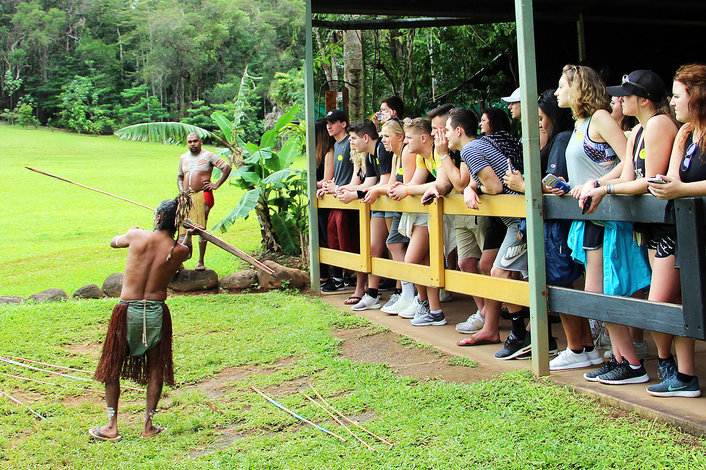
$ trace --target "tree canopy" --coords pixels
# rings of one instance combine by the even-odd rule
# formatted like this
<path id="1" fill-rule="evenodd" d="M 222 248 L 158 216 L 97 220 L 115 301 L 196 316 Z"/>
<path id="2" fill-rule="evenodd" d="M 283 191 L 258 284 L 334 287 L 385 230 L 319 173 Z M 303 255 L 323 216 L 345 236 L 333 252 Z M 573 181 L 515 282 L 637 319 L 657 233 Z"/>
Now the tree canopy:
<path id="1" fill-rule="evenodd" d="M 195 123 L 207 123 L 203 118 L 218 110 L 227 111 L 238 91 L 238 84 L 247 66 L 251 75 L 261 77 L 252 91 L 247 137 L 256 139 L 262 131 L 262 119 L 275 107 L 289 107 L 295 100 L 297 91 L 304 87 L 290 84 L 301 82 L 304 36 L 303 22 L 305 6 L 301 0 L 39 0 L 26 1 L 5 0 L 0 5 L 0 107 L 7 114 L 29 105 L 41 123 L 69 127 L 80 132 L 109 132 L 115 128 L 144 121 L 191 119 Z"/>

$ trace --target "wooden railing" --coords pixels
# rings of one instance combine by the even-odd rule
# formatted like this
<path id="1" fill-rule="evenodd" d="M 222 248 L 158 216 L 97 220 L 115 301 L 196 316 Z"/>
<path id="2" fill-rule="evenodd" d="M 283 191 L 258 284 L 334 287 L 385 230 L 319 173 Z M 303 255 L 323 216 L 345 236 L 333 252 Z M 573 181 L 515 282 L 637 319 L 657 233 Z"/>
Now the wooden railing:
<path id="1" fill-rule="evenodd" d="M 395 201 L 383 196 L 370 206 L 358 200 L 345 204 L 328 195 L 316 202 L 317 208 L 344 209 L 358 211 L 360 226 L 360 253 L 351 253 L 319 247 L 320 262 L 353 270 L 445 289 L 469 295 L 474 295 L 520 305 L 529 306 L 529 283 L 522 281 L 493 278 L 489 276 L 445 269 L 443 252 L 443 214 L 525 217 L 525 200 L 523 196 L 498 195 L 482 195 L 479 210 L 470 210 L 465 206 L 462 195 L 447 195 L 426 206 L 421 205 L 420 197 L 408 197 L 401 201 Z M 652 302 L 637 299 L 604 295 L 551 286 L 547 289 L 549 310 L 706 340 L 706 277 L 704 273 L 704 250 L 706 238 L 704 232 L 703 202 L 701 198 L 683 198 L 675 201 L 678 251 L 677 263 L 681 269 L 682 297 L 683 305 Z M 430 262 L 429 266 L 398 262 L 381 258 L 372 258 L 370 252 L 370 210 L 392 211 L 429 214 L 429 240 Z M 605 198 L 594 215 L 582 216 L 575 199 L 568 197 L 544 196 L 545 218 L 627 221 L 653 223 L 664 223 L 664 202 L 649 195 L 637 196 L 614 196 Z M 529 282 L 536 282 L 530 271 Z"/>

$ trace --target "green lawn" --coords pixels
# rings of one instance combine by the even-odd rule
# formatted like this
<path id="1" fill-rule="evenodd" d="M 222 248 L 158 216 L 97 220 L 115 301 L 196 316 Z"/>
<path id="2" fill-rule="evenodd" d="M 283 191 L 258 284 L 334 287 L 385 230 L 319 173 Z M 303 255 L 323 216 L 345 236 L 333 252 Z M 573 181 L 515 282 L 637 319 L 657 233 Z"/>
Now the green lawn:
<path id="1" fill-rule="evenodd" d="M 175 335 L 176 389 L 167 389 L 155 422 L 170 429 L 152 441 L 138 439 L 144 408 L 142 393 L 125 392 L 120 410 L 122 443 L 92 443 L 86 429 L 106 421 L 103 402 L 98 396 L 0 377 L 0 388 L 27 402 L 50 420 L 41 422 L 5 399 L 0 399 L 0 468 L 110 468 L 153 469 L 157 468 L 338 469 L 446 469 L 469 468 L 498 469 L 588 469 L 705 468 L 704 441 L 687 436 L 669 427 L 603 407 L 594 400 L 533 378 L 528 371 L 507 374 L 496 380 L 467 385 L 398 377 L 386 365 L 356 364 L 340 356 L 340 343 L 331 334 L 331 329 L 363 326 L 366 321 L 307 297 L 280 292 L 264 294 L 171 298 Z M 106 300 L 0 307 L 0 342 L 3 353 L 85 369 L 93 369 L 113 301 Z M 333 431 L 346 433 L 322 412 L 296 392 L 310 380 L 334 406 L 349 415 L 366 417 L 365 427 L 396 444 L 393 449 L 377 442 L 372 453 L 355 441 L 341 442 L 293 419 L 248 389 L 251 383 L 295 411 Z M 198 383 L 224 370 L 240 373 L 210 389 Z M 16 370 L 13 366 L 0 365 L 0 370 L 73 385 L 78 382 Z"/>
<path id="2" fill-rule="evenodd" d="M 151 143 L 123 142 L 112 136 L 87 136 L 46 129 L 31 129 L 0 125 L 0 150 L 3 156 L 3 184 L 0 188 L 0 197 L 7 210 L 0 249 L 0 295 L 28 295 L 52 287 L 63 288 L 70 296 L 80 286 L 92 283 L 101 284 L 106 275 L 123 270 L 126 251 L 110 249 L 109 242 L 114 235 L 124 232 L 132 226 L 151 227 L 152 213 L 142 208 L 25 170 L 24 166 L 29 166 L 154 207 L 162 200 L 175 197 L 178 157 L 187 148 Z M 257 220 L 252 216 L 247 221 L 239 220 L 222 238 L 247 252 L 261 248 Z M 230 212 L 244 192 L 233 186 L 225 185 L 215 193 L 216 204 L 209 217 L 209 226 L 213 225 Z M 206 264 L 221 276 L 236 271 L 241 264 L 237 258 L 212 246 L 207 251 Z M 195 256 L 186 266 L 192 268 L 196 261 Z"/>

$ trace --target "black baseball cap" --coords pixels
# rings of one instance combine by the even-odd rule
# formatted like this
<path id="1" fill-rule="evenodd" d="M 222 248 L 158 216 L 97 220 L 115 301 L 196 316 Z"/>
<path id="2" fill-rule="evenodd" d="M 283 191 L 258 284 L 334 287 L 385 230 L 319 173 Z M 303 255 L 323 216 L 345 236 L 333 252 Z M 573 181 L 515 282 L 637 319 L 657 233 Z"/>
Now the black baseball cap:
<path id="1" fill-rule="evenodd" d="M 344 122 L 348 123 L 348 118 L 342 110 L 338 109 L 335 109 L 330 111 L 324 116 L 323 120 L 327 122 Z"/>
<path id="2" fill-rule="evenodd" d="M 666 91 L 664 82 L 659 75 L 650 70 L 637 70 L 623 76 L 621 85 L 607 87 L 606 89 L 609 95 L 614 96 L 625 96 L 634 95 L 655 101 L 659 101 L 666 97 Z"/>

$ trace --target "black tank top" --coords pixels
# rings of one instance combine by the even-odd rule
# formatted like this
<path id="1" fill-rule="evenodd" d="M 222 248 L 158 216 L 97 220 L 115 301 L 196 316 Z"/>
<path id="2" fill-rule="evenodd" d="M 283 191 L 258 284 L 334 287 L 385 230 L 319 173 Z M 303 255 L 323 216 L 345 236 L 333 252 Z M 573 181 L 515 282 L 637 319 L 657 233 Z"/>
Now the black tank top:
<path id="1" fill-rule="evenodd" d="M 645 161 L 645 144 L 644 139 L 642 136 L 644 128 L 641 126 L 636 132 L 634 143 L 633 152 L 633 161 L 635 177 L 636 181 L 638 179 L 644 178 L 646 174 Z"/>
<path id="2" fill-rule="evenodd" d="M 686 140 L 684 147 L 684 153 L 680 167 L 679 174 L 681 181 L 686 182 L 693 182 L 706 180 L 706 157 L 705 157 L 702 149 L 697 144 L 693 142 L 693 133 L 691 133 Z"/>

